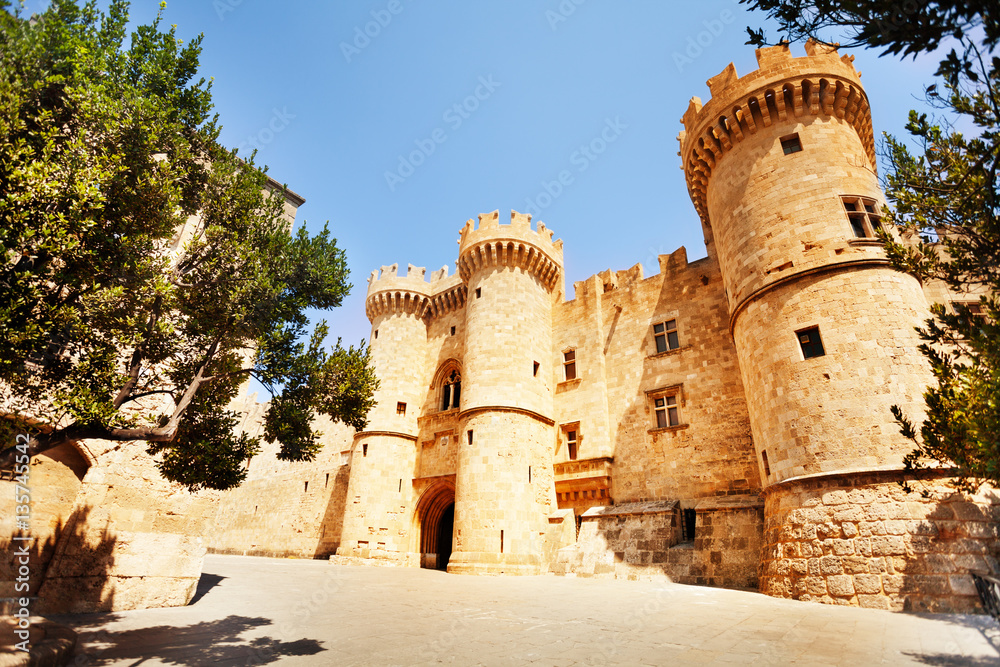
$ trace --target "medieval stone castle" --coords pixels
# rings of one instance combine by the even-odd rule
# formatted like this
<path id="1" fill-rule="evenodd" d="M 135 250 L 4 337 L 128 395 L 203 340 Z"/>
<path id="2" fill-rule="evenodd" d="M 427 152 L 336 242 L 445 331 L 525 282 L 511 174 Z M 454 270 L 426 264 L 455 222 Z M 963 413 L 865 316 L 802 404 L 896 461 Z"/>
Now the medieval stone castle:
<path id="1" fill-rule="evenodd" d="M 325 450 L 313 464 L 288 464 L 260 455 L 243 487 L 223 494 L 192 496 L 155 481 L 158 505 L 137 513 L 134 489 L 151 486 L 139 464 L 78 463 L 78 490 L 62 516 L 100 515 L 105 536 L 122 536 L 103 588 L 72 567 L 55 539 L 50 578 L 65 588 L 90 583 L 92 591 L 68 605 L 77 609 L 185 603 L 198 577 L 192 561 L 202 552 L 321 557 L 344 563 L 432 567 L 465 574 L 555 574 L 627 578 L 666 577 L 675 582 L 758 589 L 769 595 L 887 609 L 969 611 L 978 606 L 969 570 L 996 572 L 998 500 L 988 488 L 975 497 L 951 492 L 943 469 L 907 478 L 928 496 L 902 491 L 902 456 L 911 449 L 891 417 L 891 404 L 918 416 L 930 377 L 914 330 L 928 315 L 928 303 L 953 299 L 941 286 L 925 285 L 889 267 L 877 235 L 884 198 L 878 184 L 870 109 L 852 58 L 812 42 L 800 58 L 783 46 L 757 50 L 758 70 L 740 78 L 732 65 L 708 81 L 710 101 L 693 98 L 683 118 L 679 155 L 706 240 L 707 257 L 689 263 L 684 249 L 659 257 L 660 273 L 645 278 L 641 267 L 601 273 L 565 289 L 562 244 L 545 225 L 515 211 L 503 222 L 495 211 L 461 228 L 456 272 L 386 266 L 370 275 L 366 305 L 372 355 L 381 385 L 365 432 L 327 425 Z M 160 586 L 157 600 L 134 580 L 141 567 L 133 558 L 140 542 L 184 555 L 144 578 Z M 259 429 L 260 407 L 248 399 L 244 429 Z M 81 530 L 77 542 L 90 544 L 94 529 Z"/>

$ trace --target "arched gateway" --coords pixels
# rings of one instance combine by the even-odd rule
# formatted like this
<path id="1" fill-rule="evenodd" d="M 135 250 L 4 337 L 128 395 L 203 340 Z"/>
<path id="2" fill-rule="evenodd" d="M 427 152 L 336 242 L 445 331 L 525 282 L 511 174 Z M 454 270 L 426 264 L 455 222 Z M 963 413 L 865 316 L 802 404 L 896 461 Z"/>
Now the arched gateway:
<path id="1" fill-rule="evenodd" d="M 452 551 L 455 501 L 454 483 L 442 481 L 427 489 L 420 498 L 415 515 L 416 522 L 419 528 L 420 567 L 445 570 Z"/>

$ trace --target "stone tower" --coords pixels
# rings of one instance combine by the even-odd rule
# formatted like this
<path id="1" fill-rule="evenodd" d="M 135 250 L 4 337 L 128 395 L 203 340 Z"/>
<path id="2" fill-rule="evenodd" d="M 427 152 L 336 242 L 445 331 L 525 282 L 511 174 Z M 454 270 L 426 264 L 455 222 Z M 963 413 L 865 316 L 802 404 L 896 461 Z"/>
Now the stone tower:
<path id="1" fill-rule="evenodd" d="M 530 216 L 512 212 L 510 225 L 499 225 L 497 211 L 479 216 L 478 229 L 470 219 L 461 232 L 458 271 L 467 289 L 463 391 L 457 449 L 454 551 L 448 566 L 448 572 L 533 574 L 540 572 L 547 515 L 555 509 L 552 451 L 554 437 L 553 398 L 556 371 L 552 366 L 552 306 L 561 295 L 562 267 L 562 241 L 552 242 L 552 232 L 539 222 L 537 232 L 531 229 Z"/>
<path id="2" fill-rule="evenodd" d="M 890 405 L 901 404 L 910 415 L 920 414 L 923 390 L 930 379 L 913 329 L 926 317 L 927 303 L 916 279 L 891 269 L 876 235 L 883 198 L 877 180 L 870 108 L 852 57 L 838 55 L 835 49 L 809 42 L 806 57 L 793 58 L 786 45 L 756 50 L 759 70 L 739 79 L 732 64 L 707 82 L 713 98 L 704 105 L 694 97 L 682 120 L 681 151 L 689 192 L 702 221 L 709 251 L 719 258 L 765 497 L 765 529 L 761 589 L 773 595 L 818 599 L 857 593 L 881 593 L 887 561 L 869 562 L 869 557 L 894 555 L 872 552 L 874 542 L 856 538 L 857 528 L 842 528 L 836 513 L 819 511 L 834 496 L 859 519 L 898 492 L 902 456 L 910 449 L 890 414 Z M 834 554 L 859 558 L 850 572 L 839 557 L 824 571 L 821 557 Z M 862 584 L 849 575 L 862 573 L 871 591 L 854 590 Z"/>
<path id="3" fill-rule="evenodd" d="M 418 432 L 417 418 L 426 393 L 422 362 L 427 342 L 427 332 L 423 317 L 429 302 L 429 284 L 424 280 L 425 268 L 409 266 L 406 276 L 398 276 L 396 264 L 371 273 L 366 301 L 366 313 L 372 324 L 370 350 L 380 386 L 375 395 L 376 405 L 368 415 L 368 427 L 354 437 L 341 544 L 338 555 L 391 559 L 409 551 L 407 513 L 410 501 L 416 453 L 415 444 Z"/>

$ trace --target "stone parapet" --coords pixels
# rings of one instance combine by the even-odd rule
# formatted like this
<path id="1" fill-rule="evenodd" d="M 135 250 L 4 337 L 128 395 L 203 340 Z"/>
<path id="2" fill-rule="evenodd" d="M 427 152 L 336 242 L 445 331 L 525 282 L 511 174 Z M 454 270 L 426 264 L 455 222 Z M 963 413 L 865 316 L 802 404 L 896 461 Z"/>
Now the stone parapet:
<path id="1" fill-rule="evenodd" d="M 860 74 L 853 66 L 853 56 L 839 56 L 835 49 L 810 40 L 806 45 L 807 56 L 794 59 L 787 44 L 756 50 L 759 70 L 739 78 L 732 63 L 718 75 L 707 81 L 712 97 L 705 105 L 699 97 L 693 97 L 682 119 L 685 129 L 678 137 L 689 192 L 696 209 L 707 227 L 711 226 L 707 194 L 709 181 L 716 165 L 735 146 L 760 130 L 788 120 L 822 116 L 841 118 L 855 129 L 863 145 L 870 166 L 874 171 L 876 162 L 870 107 L 860 81 Z"/>
<path id="2" fill-rule="evenodd" d="M 553 232 L 547 229 L 542 222 L 537 223 L 537 230 L 531 230 L 531 216 L 512 211 L 510 225 L 499 225 L 499 210 L 486 214 L 480 214 L 478 228 L 472 219 L 468 220 L 461 231 L 458 269 L 463 281 L 467 283 L 474 272 L 489 266 L 501 266 L 518 267 L 535 276 L 547 289 L 552 290 L 557 286 L 563 266 L 562 240 L 552 241 Z"/>

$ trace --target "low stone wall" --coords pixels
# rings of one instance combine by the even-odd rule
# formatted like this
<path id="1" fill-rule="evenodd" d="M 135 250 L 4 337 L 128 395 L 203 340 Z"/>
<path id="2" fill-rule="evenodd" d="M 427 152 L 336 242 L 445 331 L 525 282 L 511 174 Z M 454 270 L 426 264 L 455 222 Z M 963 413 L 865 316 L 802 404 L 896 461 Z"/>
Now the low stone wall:
<path id="1" fill-rule="evenodd" d="M 1000 499 L 992 488 L 973 496 L 956 493 L 939 474 L 911 483 L 914 492 L 906 493 L 899 485 L 900 472 L 870 472 L 801 480 L 777 485 L 766 491 L 765 551 L 762 566 L 761 590 L 767 595 L 836 604 L 896 610 L 969 613 L 982 611 L 969 571 L 997 574 L 1000 548 L 996 521 L 1000 516 Z"/>
<path id="2" fill-rule="evenodd" d="M 561 550 L 551 569 L 554 573 L 572 576 L 641 580 L 661 578 L 675 582 L 733 588 L 756 588 L 758 567 L 762 543 L 762 504 L 756 496 L 730 497 L 700 501 L 696 508 L 696 524 L 694 541 L 682 542 L 682 511 L 677 501 L 646 501 L 591 509 L 583 514 L 577 545 Z"/>
<path id="3" fill-rule="evenodd" d="M 695 551 L 701 555 L 701 569 L 687 578 L 676 578 L 677 582 L 731 588 L 758 589 L 760 561 L 763 545 L 764 503 L 754 498 L 721 497 L 702 501 L 696 506 L 697 517 L 694 544 Z"/>
<path id="4" fill-rule="evenodd" d="M 143 442 L 118 444 L 100 441 L 87 441 L 99 462 L 88 470 L 75 500 L 70 518 L 60 534 L 39 591 L 38 613 L 73 613 L 123 610 L 185 605 L 191 599 L 198 583 L 205 551 L 204 538 L 214 516 L 214 505 L 209 493 L 194 494 L 161 478 Z"/>

